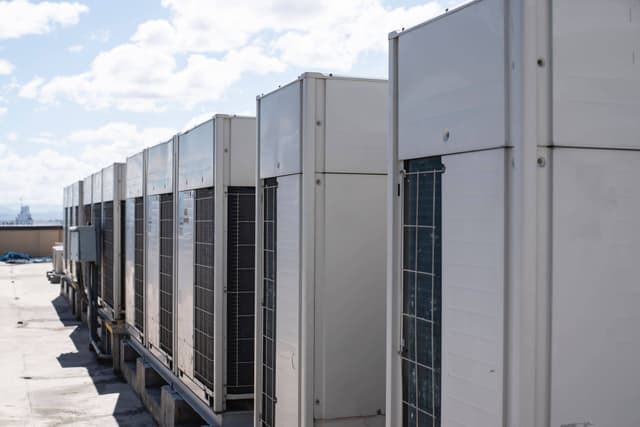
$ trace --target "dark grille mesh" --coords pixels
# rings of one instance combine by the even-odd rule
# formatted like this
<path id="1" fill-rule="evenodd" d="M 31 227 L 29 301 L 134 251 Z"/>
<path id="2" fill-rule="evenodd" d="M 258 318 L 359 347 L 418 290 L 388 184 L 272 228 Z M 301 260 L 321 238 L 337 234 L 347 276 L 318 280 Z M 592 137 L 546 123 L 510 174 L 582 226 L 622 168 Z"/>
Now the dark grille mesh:
<path id="1" fill-rule="evenodd" d="M 135 314 L 134 318 L 135 326 L 139 331 L 144 332 L 144 308 L 145 304 L 144 297 L 145 297 L 143 276 L 144 272 L 144 221 L 143 198 L 139 197 L 135 199 L 135 244 L 134 248 L 135 254 L 134 280 L 135 286 Z"/>
<path id="2" fill-rule="evenodd" d="M 114 292 L 113 285 L 113 272 L 114 260 L 113 237 L 114 226 L 113 221 L 113 202 L 104 202 L 103 234 L 103 299 L 109 306 L 113 308 L 113 296 Z"/>
<path id="3" fill-rule="evenodd" d="M 91 217 L 91 206 L 89 203 L 88 205 L 84 205 L 83 208 L 84 224 L 87 225 L 92 224 Z"/>
<path id="4" fill-rule="evenodd" d="M 172 356 L 173 342 L 173 194 L 163 194 L 160 198 L 160 348 L 168 354 Z"/>
<path id="5" fill-rule="evenodd" d="M 403 314 L 402 389 L 403 427 L 419 426 L 437 427 L 441 425 L 440 411 L 441 395 L 441 316 L 442 300 L 441 286 L 442 282 L 441 217 L 441 188 L 443 168 L 440 157 L 410 160 L 405 163 L 406 173 L 404 181 L 403 256 Z"/>
<path id="6" fill-rule="evenodd" d="M 255 269 L 255 189 L 251 187 L 228 187 L 228 216 L 227 220 L 228 228 L 227 279 L 227 394 L 245 394 L 253 392 L 254 362 L 255 281 L 254 277 Z"/>
<path id="7" fill-rule="evenodd" d="M 97 203 L 92 206 L 93 215 L 92 218 L 92 222 L 99 231 L 98 234 L 100 240 L 102 240 L 102 203 Z M 102 277 L 101 273 L 103 266 L 101 262 L 101 258 L 103 254 L 98 254 L 98 260 L 97 267 L 98 271 L 97 278 L 97 282 L 95 285 L 96 294 L 98 297 L 102 297 Z"/>
<path id="8" fill-rule="evenodd" d="M 263 353 L 262 367 L 263 377 L 261 423 L 262 427 L 275 427 L 275 346 L 276 332 L 275 328 L 276 314 L 276 266 L 277 198 L 277 180 L 273 178 L 265 180 L 264 195 L 264 216 L 263 221 L 264 231 L 263 274 L 263 299 L 262 303 L 263 329 L 262 337 Z"/>
<path id="9" fill-rule="evenodd" d="M 125 270 L 126 260 L 125 246 L 126 238 L 126 202 L 121 200 L 120 205 L 120 243 L 121 247 L 120 266 L 120 309 L 124 310 L 126 306 L 126 274 Z"/>
<path id="10" fill-rule="evenodd" d="M 214 373 L 213 367 L 214 359 L 214 276 L 214 188 L 196 190 L 195 211 L 195 265 L 194 300 L 194 376 L 210 389 L 213 389 Z"/>

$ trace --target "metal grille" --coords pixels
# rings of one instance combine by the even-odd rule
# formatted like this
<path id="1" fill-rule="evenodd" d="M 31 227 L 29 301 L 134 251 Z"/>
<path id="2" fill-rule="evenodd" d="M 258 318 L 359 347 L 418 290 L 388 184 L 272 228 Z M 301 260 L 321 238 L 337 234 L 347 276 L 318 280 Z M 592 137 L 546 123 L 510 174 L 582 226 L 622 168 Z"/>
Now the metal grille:
<path id="1" fill-rule="evenodd" d="M 402 353 L 402 379 L 403 427 L 429 426 L 437 427 L 441 425 L 440 409 L 441 403 L 441 327 L 442 297 L 441 286 L 442 282 L 441 217 L 441 183 L 444 170 L 440 157 L 405 161 L 403 239 L 403 304 L 402 327 L 403 344 Z"/>
<path id="2" fill-rule="evenodd" d="M 114 261 L 113 238 L 114 225 L 113 222 L 113 202 L 104 202 L 103 234 L 103 299 L 109 306 L 113 308 L 113 265 Z"/>
<path id="3" fill-rule="evenodd" d="M 275 377 L 276 331 L 275 327 L 276 317 L 276 265 L 277 202 L 277 182 L 276 178 L 265 180 L 264 187 L 264 202 L 263 223 L 264 227 L 263 272 L 263 300 L 262 305 L 263 327 L 262 340 L 263 352 L 262 369 L 263 377 L 261 423 L 262 427 L 275 427 L 275 406 L 276 402 L 275 389 Z"/>
<path id="4" fill-rule="evenodd" d="M 168 354 L 172 356 L 173 342 L 173 194 L 163 194 L 160 198 L 160 348 Z"/>
<path id="5" fill-rule="evenodd" d="M 120 266 L 120 308 L 121 312 L 125 309 L 126 305 L 126 273 L 125 269 L 126 259 L 125 253 L 126 231 L 126 202 L 121 200 L 120 205 L 120 243 L 121 247 Z"/>
<path id="6" fill-rule="evenodd" d="M 253 392 L 254 364 L 255 281 L 255 187 L 228 187 L 228 210 L 227 227 L 228 231 L 227 264 L 227 394 L 245 394 Z"/>
<path id="7" fill-rule="evenodd" d="M 97 203 L 92 205 L 93 216 L 92 214 L 93 223 L 98 230 L 98 234 L 99 238 L 98 247 L 102 249 L 102 209 L 102 203 Z M 95 284 L 96 294 L 98 297 L 102 297 L 102 276 L 101 272 L 103 266 L 101 260 L 102 255 L 101 252 L 98 256 L 98 262 L 96 266 L 98 270 L 97 279 L 97 283 Z"/>
<path id="8" fill-rule="evenodd" d="M 214 372 L 214 255 L 214 188 L 198 189 L 195 195 L 195 270 L 194 293 L 194 376 L 207 387 L 213 390 Z"/>
<path id="9" fill-rule="evenodd" d="M 85 205 L 84 205 L 83 209 L 84 223 L 86 225 L 88 225 L 92 223 L 91 218 L 91 205 L 89 204 Z"/>
<path id="10" fill-rule="evenodd" d="M 144 271 L 144 211 L 143 198 L 139 197 L 135 199 L 135 244 L 134 248 L 135 258 L 134 276 L 135 290 L 135 299 L 134 303 L 135 313 L 134 320 L 135 326 L 139 331 L 144 333 L 144 321 L 145 293 L 143 277 Z"/>

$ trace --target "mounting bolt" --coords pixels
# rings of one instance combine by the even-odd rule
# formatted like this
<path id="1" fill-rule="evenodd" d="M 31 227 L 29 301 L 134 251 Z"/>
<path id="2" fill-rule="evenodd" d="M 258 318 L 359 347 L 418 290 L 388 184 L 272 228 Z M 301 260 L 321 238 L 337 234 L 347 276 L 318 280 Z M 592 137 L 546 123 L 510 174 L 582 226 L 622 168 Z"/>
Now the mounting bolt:
<path id="1" fill-rule="evenodd" d="M 542 157 L 540 157 L 537 159 L 537 163 L 539 167 L 544 167 L 546 164 L 546 160 Z"/>
<path id="2" fill-rule="evenodd" d="M 542 58 L 538 58 L 537 63 L 538 66 L 540 67 L 544 67 L 545 63 L 544 59 Z"/>
<path id="3" fill-rule="evenodd" d="M 321 185 L 321 180 L 320 179 L 316 179 L 316 183 L 317 185 Z"/>
<path id="4" fill-rule="evenodd" d="M 450 130 L 448 129 L 444 129 L 443 134 L 443 140 L 444 142 L 448 142 L 450 138 Z"/>

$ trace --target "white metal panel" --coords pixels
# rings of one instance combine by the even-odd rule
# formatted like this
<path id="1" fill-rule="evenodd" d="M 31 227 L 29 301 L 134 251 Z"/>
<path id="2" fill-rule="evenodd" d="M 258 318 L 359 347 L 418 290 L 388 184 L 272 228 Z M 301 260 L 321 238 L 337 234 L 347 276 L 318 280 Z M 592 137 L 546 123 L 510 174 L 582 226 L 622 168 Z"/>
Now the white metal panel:
<path id="1" fill-rule="evenodd" d="M 177 310 L 176 315 L 178 342 L 178 369 L 190 378 L 194 379 L 193 366 L 193 351 L 194 297 L 193 293 L 194 289 L 194 191 L 179 192 L 178 201 L 178 216 L 177 273 Z"/>
<path id="2" fill-rule="evenodd" d="M 83 198 L 84 204 L 91 204 L 93 198 L 92 195 L 92 176 L 89 176 L 84 179 L 83 184 Z"/>
<path id="3" fill-rule="evenodd" d="M 165 143 L 159 144 L 146 150 L 147 156 L 147 195 L 170 193 L 172 190 L 173 166 L 173 141 L 171 140 Z"/>
<path id="4" fill-rule="evenodd" d="M 261 98 L 259 103 L 260 151 L 260 178 L 280 176 L 301 172 L 301 104 L 300 81 L 295 82 Z"/>
<path id="5" fill-rule="evenodd" d="M 640 148 L 640 42 L 640 3 L 636 0 L 564 0 L 552 2 L 553 30 L 553 113 L 553 144 L 567 146 L 614 147 L 631 147 Z"/>
<path id="6" fill-rule="evenodd" d="M 114 164 L 107 167 L 102 170 L 102 201 L 106 202 L 109 201 L 113 201 L 114 197 L 115 182 L 114 182 L 116 178 L 114 168 Z"/>
<path id="7" fill-rule="evenodd" d="M 80 182 L 74 182 L 72 185 L 72 193 L 71 206 L 74 207 L 79 206 L 80 200 L 80 193 L 81 189 Z"/>
<path id="8" fill-rule="evenodd" d="M 299 426 L 300 404 L 300 307 L 301 219 L 301 174 L 278 178 L 277 201 L 276 275 L 276 382 L 275 391 L 277 399 L 275 418 L 277 427 L 286 427 Z"/>
<path id="9" fill-rule="evenodd" d="M 315 406 L 315 419 L 358 418 L 384 413 L 385 403 L 385 369 L 386 239 L 386 175 L 327 174 L 317 175 L 324 190 L 323 213 L 317 212 L 316 224 L 315 339 L 315 396 L 319 401 Z M 278 234 L 285 225 L 278 221 Z M 278 293 L 282 289 L 278 282 Z M 313 282 L 305 285 L 313 287 Z"/>
<path id="10" fill-rule="evenodd" d="M 229 151 L 230 156 L 229 165 L 229 186 L 255 186 L 256 174 L 256 119 L 251 117 L 230 117 L 231 125 Z"/>
<path id="11" fill-rule="evenodd" d="M 417 158 L 501 146 L 505 145 L 504 7 L 503 0 L 484 0 L 467 6 L 426 24 L 401 34 L 398 43 L 397 73 L 398 83 L 398 150 L 400 159 Z"/>
<path id="12" fill-rule="evenodd" d="M 330 78 L 326 80 L 325 137 L 325 167 L 320 172 L 379 173 L 386 173 L 387 168 L 386 157 L 386 140 L 388 89 L 388 83 L 383 81 L 343 78 Z"/>
<path id="13" fill-rule="evenodd" d="M 214 173 L 215 169 L 214 156 L 214 120 L 212 119 L 184 133 L 179 135 L 178 150 L 179 150 L 178 163 L 178 191 L 182 191 L 190 189 L 209 187 L 214 186 Z"/>
<path id="14" fill-rule="evenodd" d="M 156 348 L 160 346 L 159 332 L 160 298 L 160 207 L 160 195 L 147 196 L 146 221 L 146 233 L 145 238 L 146 242 L 145 263 L 145 295 L 146 315 L 147 319 L 145 335 L 147 336 L 149 344 Z"/>
<path id="15" fill-rule="evenodd" d="M 637 268 L 640 249 L 640 152 L 601 150 L 558 149 L 553 152 L 553 218 L 552 331 L 551 426 L 587 423 L 594 426 L 640 426 L 640 371 L 637 364 L 640 359 L 640 290 Z"/>
<path id="16" fill-rule="evenodd" d="M 448 156 L 442 159 L 447 171 L 442 176 L 442 387 L 442 426 L 502 426 L 503 374 L 504 283 L 505 259 L 505 150 L 497 149 L 488 151 Z"/>
<path id="17" fill-rule="evenodd" d="M 93 174 L 92 179 L 92 203 L 101 203 L 103 199 L 102 198 L 102 171 Z"/>
<path id="18" fill-rule="evenodd" d="M 135 326 L 135 199 L 127 199 L 125 211 L 125 254 L 125 301 L 126 323 L 132 326 Z"/>
<path id="19" fill-rule="evenodd" d="M 126 198 L 143 197 L 143 180 L 144 176 L 143 161 L 144 152 L 140 152 L 128 158 L 126 162 Z"/>

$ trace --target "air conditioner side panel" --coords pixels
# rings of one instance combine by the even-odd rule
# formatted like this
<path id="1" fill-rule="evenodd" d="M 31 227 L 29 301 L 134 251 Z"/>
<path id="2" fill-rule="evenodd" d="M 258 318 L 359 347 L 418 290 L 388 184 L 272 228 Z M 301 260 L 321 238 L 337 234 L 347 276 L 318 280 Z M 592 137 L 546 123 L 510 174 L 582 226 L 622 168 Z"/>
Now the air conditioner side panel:
<path id="1" fill-rule="evenodd" d="M 126 323 L 129 325 L 135 325 L 135 199 L 127 199 L 125 211 L 126 212 L 125 225 L 125 249 L 124 253 L 125 259 L 125 286 L 126 294 L 125 298 L 126 304 L 125 310 L 126 314 Z"/>
<path id="2" fill-rule="evenodd" d="M 487 151 L 442 157 L 446 171 L 442 176 L 442 293 L 442 425 L 502 426 L 503 377 L 504 373 L 503 365 L 505 241 L 505 149 Z"/>
<path id="3" fill-rule="evenodd" d="M 275 408 L 275 420 L 278 427 L 298 426 L 300 414 L 300 315 L 301 271 L 301 175 L 293 175 L 279 178 L 277 194 L 276 285 L 276 382 L 275 388 L 277 400 Z"/>
<path id="4" fill-rule="evenodd" d="M 637 364 L 640 359 L 640 292 L 638 273 L 638 257 L 640 246 L 640 152 L 610 150 L 554 149 L 553 154 L 553 246 L 552 293 L 551 426 L 588 422 L 595 426 L 640 426 L 640 371 Z"/>

